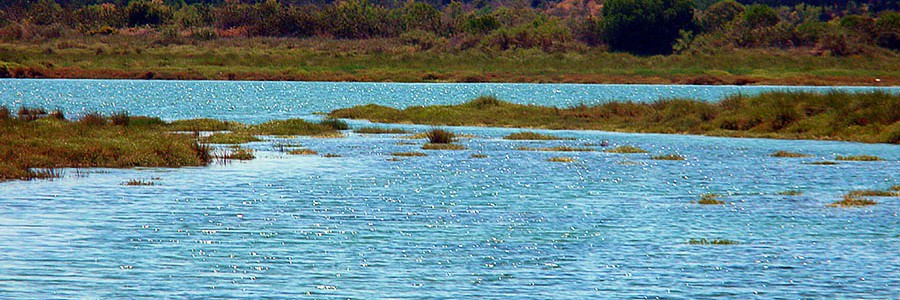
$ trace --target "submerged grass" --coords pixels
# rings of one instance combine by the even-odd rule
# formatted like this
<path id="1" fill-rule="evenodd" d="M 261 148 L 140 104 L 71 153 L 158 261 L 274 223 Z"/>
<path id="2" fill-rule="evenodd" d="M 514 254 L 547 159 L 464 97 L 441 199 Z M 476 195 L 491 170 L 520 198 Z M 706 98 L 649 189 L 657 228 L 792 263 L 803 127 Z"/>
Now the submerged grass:
<path id="1" fill-rule="evenodd" d="M 687 159 L 684 156 L 676 154 L 669 154 L 667 155 L 651 156 L 651 159 L 656 160 L 662 160 L 679 161 Z"/>
<path id="2" fill-rule="evenodd" d="M 610 153 L 629 154 L 634 154 L 645 153 L 649 152 L 645 150 L 638 147 L 626 145 L 624 146 L 620 146 L 613 149 L 604 150 L 604 152 Z"/>
<path id="3" fill-rule="evenodd" d="M 365 127 L 354 130 L 355 133 L 366 134 L 405 134 L 410 132 L 405 130 L 397 128 L 390 128 L 370 127 Z"/>
<path id="4" fill-rule="evenodd" d="M 573 140 L 570 138 L 564 138 L 551 135 L 541 134 L 533 132 L 526 131 L 522 132 L 514 133 L 508 135 L 503 138 L 509 140 Z"/>
<path id="5" fill-rule="evenodd" d="M 698 204 L 705 205 L 721 205 L 725 204 L 723 201 L 719 200 L 720 195 L 712 193 L 707 193 L 701 195 L 699 200 L 697 202 Z"/>
<path id="6" fill-rule="evenodd" d="M 669 99 L 648 103 L 624 102 L 612 102 L 594 106 L 581 105 L 567 108 L 514 104 L 491 97 L 480 97 L 463 104 L 406 108 L 402 110 L 389 107 L 370 104 L 332 111 L 328 116 L 336 118 L 365 119 L 387 123 L 408 123 L 447 126 L 472 126 L 596 130 L 653 133 L 681 133 L 736 137 L 839 140 L 885 143 L 900 143 L 900 99 L 900 95 L 877 91 L 861 93 L 839 92 L 820 93 L 804 92 L 769 92 L 754 96 L 735 95 L 714 103 L 695 100 Z"/>
<path id="7" fill-rule="evenodd" d="M 848 194 L 843 197 L 843 199 L 828 205 L 830 207 L 855 207 L 868 206 L 877 204 L 878 203 L 870 199 L 862 198 L 857 197 L 859 196 L 855 196 Z"/>
<path id="8" fill-rule="evenodd" d="M 883 159 L 877 156 L 865 155 L 856 155 L 854 156 L 837 156 L 836 155 L 835 160 L 842 161 L 882 161 Z"/>
<path id="9" fill-rule="evenodd" d="M 792 152 L 781 150 L 768 155 L 772 157 L 783 158 L 800 158 L 811 157 L 811 155 L 807 154 Z"/>
<path id="10" fill-rule="evenodd" d="M 733 245 L 740 244 L 740 242 L 732 240 L 722 239 L 716 239 L 708 240 L 704 238 L 700 238 L 702 239 L 692 239 L 688 241 L 688 244 L 693 245 Z"/>

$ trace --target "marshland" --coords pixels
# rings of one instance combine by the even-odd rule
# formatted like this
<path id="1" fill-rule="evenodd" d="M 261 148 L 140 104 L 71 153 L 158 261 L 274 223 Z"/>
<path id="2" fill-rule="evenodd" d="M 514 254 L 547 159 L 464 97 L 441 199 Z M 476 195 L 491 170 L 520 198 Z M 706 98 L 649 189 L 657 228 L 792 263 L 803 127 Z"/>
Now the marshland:
<path id="1" fill-rule="evenodd" d="M 42 154 L 24 166 L 48 179 L 0 181 L 0 292 L 13 298 L 161 298 L 298 298 L 517 298 L 524 294 L 539 298 L 583 299 L 608 296 L 683 298 L 809 297 L 888 298 L 899 296 L 898 265 L 892 254 L 899 247 L 900 146 L 883 139 L 895 125 L 897 88 L 571 85 L 557 84 L 435 84 L 49 80 L 0 80 L 0 106 L 7 106 L 11 116 L 3 121 L 2 156 L 23 159 L 31 152 Z M 560 128 L 539 123 L 498 125 L 501 117 L 454 124 L 400 119 L 379 123 L 338 115 L 344 109 L 372 103 L 396 110 L 427 111 L 436 107 L 447 111 L 421 116 L 445 116 L 485 95 L 497 100 L 481 108 L 512 107 L 546 110 L 596 109 L 622 102 L 643 113 L 641 126 L 650 125 L 661 103 L 685 104 L 683 115 L 691 116 L 694 108 L 711 112 L 712 122 L 729 114 L 719 106 L 736 97 L 753 104 L 770 95 L 855 104 L 848 108 L 786 98 L 801 123 L 840 121 L 860 131 L 836 127 L 811 135 L 773 135 L 762 130 L 772 121 L 762 120 L 742 134 L 708 134 L 682 126 L 672 131 L 625 128 Z M 65 164 L 48 154 L 21 149 L 81 148 L 93 138 L 111 140 L 85 151 L 129 157 L 166 157 L 162 148 L 197 155 L 208 149 L 208 160 L 183 164 Z M 19 107 L 42 108 L 47 112 L 34 120 L 18 119 Z M 428 145 L 452 145 L 460 150 L 422 150 Z"/>

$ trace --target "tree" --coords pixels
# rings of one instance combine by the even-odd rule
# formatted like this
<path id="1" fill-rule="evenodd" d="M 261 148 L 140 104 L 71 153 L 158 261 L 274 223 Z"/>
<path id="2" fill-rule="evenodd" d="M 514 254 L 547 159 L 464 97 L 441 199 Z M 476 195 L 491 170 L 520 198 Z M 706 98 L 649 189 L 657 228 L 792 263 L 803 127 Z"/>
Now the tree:
<path id="1" fill-rule="evenodd" d="M 624 51 L 643 55 L 668 54 L 672 52 L 672 46 L 682 30 L 690 30 L 693 26 L 693 0 L 607 0 L 602 12 L 607 42 L 613 51 Z"/>
<path id="2" fill-rule="evenodd" d="M 702 26 L 705 31 L 710 32 L 722 29 L 727 24 L 732 21 L 744 11 L 743 5 L 732 0 L 723 0 L 712 5 L 702 13 Z"/>

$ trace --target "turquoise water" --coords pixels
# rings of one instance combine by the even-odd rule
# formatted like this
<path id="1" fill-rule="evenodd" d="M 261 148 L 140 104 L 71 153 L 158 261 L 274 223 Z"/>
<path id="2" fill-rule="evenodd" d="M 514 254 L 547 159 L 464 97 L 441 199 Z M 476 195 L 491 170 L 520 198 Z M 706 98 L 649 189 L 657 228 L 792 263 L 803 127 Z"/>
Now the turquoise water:
<path id="1" fill-rule="evenodd" d="M 877 197 L 878 205 L 861 208 L 827 208 L 851 189 L 884 189 L 900 184 L 900 146 L 834 142 L 720 138 L 680 135 L 630 134 L 589 131 L 539 131 L 575 139 L 559 141 L 506 141 L 501 138 L 516 129 L 450 127 L 451 131 L 474 135 L 459 142 L 469 149 L 461 151 L 420 151 L 422 142 L 397 135 L 360 135 L 349 132 L 342 139 L 272 138 L 247 145 L 256 150 L 257 160 L 190 168 L 65 170 L 61 179 L 0 183 L 0 298 L 21 299 L 76 298 L 320 298 L 329 299 L 412 298 L 582 299 L 589 298 L 900 298 L 900 216 L 900 197 Z M 734 91 L 749 94 L 758 90 L 732 87 L 591 86 L 571 85 L 458 85 L 85 81 L 4 81 L 0 81 L 0 103 L 15 107 L 22 104 L 77 110 L 126 111 L 171 119 L 205 116 L 254 122 L 283 117 L 312 117 L 313 112 L 371 102 L 401 107 L 415 103 L 459 103 L 474 95 L 490 93 L 517 102 L 565 105 L 606 101 L 634 94 L 643 102 L 679 92 L 703 95 L 709 102 Z M 602 150 L 601 141 L 645 148 L 649 154 L 573 153 L 520 151 L 515 148 L 565 145 Z M 836 166 L 803 164 L 856 153 L 884 157 L 884 162 L 842 162 Z M 278 144 L 294 144 L 342 157 L 294 156 L 279 152 Z M 726 205 L 705 206 L 691 203 L 707 192 L 722 194 Z M 689 245 L 690 238 L 738 240 L 738 245 Z M 811 158 L 774 158 L 767 155 L 780 149 L 813 154 Z M 391 161 L 391 152 L 419 151 L 429 155 Z M 655 161 L 650 155 L 682 154 L 686 161 Z M 130 179 L 152 180 L 155 186 L 123 186 Z M 573 163 L 547 162 L 550 157 L 573 157 Z M 426 126 L 390 125 L 415 131 L 429 130 Z M 802 190 L 799 196 L 778 195 L 785 190 Z M 353 127 L 370 126 L 365 122 L 350 122 Z M 488 158 L 470 158 L 478 152 Z"/>

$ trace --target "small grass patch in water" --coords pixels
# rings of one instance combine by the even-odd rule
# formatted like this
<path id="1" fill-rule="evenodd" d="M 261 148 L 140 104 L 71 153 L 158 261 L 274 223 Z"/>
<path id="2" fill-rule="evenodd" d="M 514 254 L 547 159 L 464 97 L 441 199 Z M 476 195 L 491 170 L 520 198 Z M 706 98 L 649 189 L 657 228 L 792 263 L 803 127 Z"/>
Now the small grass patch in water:
<path id="1" fill-rule="evenodd" d="M 705 193 L 700 196 L 700 200 L 697 201 L 698 204 L 705 205 L 722 205 L 726 204 L 723 201 L 719 200 L 720 195 L 712 193 Z"/>
<path id="2" fill-rule="evenodd" d="M 803 164 L 814 165 L 835 165 L 839 164 L 839 163 L 832 161 L 817 161 L 813 162 L 807 162 Z"/>
<path id="3" fill-rule="evenodd" d="M 420 152 L 416 152 L 412 151 L 414 152 L 395 152 L 391 154 L 392 156 L 399 157 L 420 157 L 429 156 L 425 153 Z"/>
<path id="4" fill-rule="evenodd" d="M 798 196 L 803 194 L 803 191 L 799 190 L 788 190 L 784 191 L 778 192 L 778 195 L 789 196 Z"/>
<path id="5" fill-rule="evenodd" d="M 463 145 L 456 144 L 436 143 L 427 143 L 423 145 L 421 149 L 426 150 L 464 150 L 467 148 Z"/>
<path id="6" fill-rule="evenodd" d="M 572 138 L 564 138 L 551 135 L 541 134 L 533 132 L 527 131 L 522 132 L 514 133 L 508 135 L 503 138 L 509 140 L 572 140 Z"/>
<path id="7" fill-rule="evenodd" d="M 656 160 L 662 160 L 679 161 L 687 159 L 683 156 L 676 154 L 667 154 L 669 155 L 651 156 L 651 159 Z"/>
<path id="8" fill-rule="evenodd" d="M 222 132 L 220 133 L 215 133 L 203 139 L 206 143 L 215 144 L 243 144 L 262 140 L 251 134 L 244 132 Z"/>
<path id="9" fill-rule="evenodd" d="M 548 158 L 547 161 L 551 162 L 570 163 L 574 162 L 575 160 L 574 158 L 570 157 L 550 157 L 552 158 Z"/>
<path id="10" fill-rule="evenodd" d="M 355 133 L 364 134 L 406 134 L 410 132 L 402 129 L 396 128 L 390 128 L 370 127 L 365 127 L 354 130 Z"/>
<path id="11" fill-rule="evenodd" d="M 427 132 L 426 131 L 426 136 L 429 141 L 429 143 L 434 144 L 449 144 L 455 141 L 455 134 L 451 132 L 441 129 L 433 129 Z"/>
<path id="12" fill-rule="evenodd" d="M 124 183 L 123 185 L 128 186 L 153 186 L 156 184 L 152 181 L 148 180 L 146 181 L 137 179 L 133 179 Z"/>
<path id="13" fill-rule="evenodd" d="M 900 192 L 891 191 L 869 190 L 856 190 L 851 192 L 847 194 L 854 197 L 893 197 L 900 196 Z"/>
<path id="14" fill-rule="evenodd" d="M 850 194 L 848 194 L 843 197 L 843 199 L 828 205 L 830 207 L 855 207 L 868 206 L 877 204 L 877 202 L 869 199 L 856 197 Z"/>
<path id="15" fill-rule="evenodd" d="M 328 158 L 338 158 L 343 156 L 339 154 L 330 153 L 326 153 L 328 154 L 324 154 L 323 157 Z"/>
<path id="16" fill-rule="evenodd" d="M 688 241 L 688 244 L 693 245 L 735 245 L 740 244 L 740 242 L 732 240 L 722 239 L 714 239 L 710 240 L 703 238 L 699 239 L 692 239 Z"/>
<path id="17" fill-rule="evenodd" d="M 470 155 L 470 158 L 480 159 L 489 157 L 488 156 L 488 155 L 483 154 L 479 153 L 475 153 L 475 154 Z M 898 187 L 900 187 L 899 185 Z"/>
<path id="18" fill-rule="evenodd" d="M 895 185 L 893 186 L 888 190 L 900 192 L 900 185 Z"/>
<path id="19" fill-rule="evenodd" d="M 589 148 L 580 148 L 568 146 L 542 147 L 544 148 L 534 148 L 522 146 L 515 149 L 517 150 L 524 151 L 533 151 L 556 152 L 591 152 L 596 150 Z"/>
<path id="20" fill-rule="evenodd" d="M 624 146 L 620 146 L 613 149 L 605 150 L 603 151 L 609 153 L 630 154 L 647 153 L 647 151 L 638 147 L 626 145 Z"/>
<path id="21" fill-rule="evenodd" d="M 167 129 L 171 131 L 222 131 L 231 130 L 242 126 L 237 123 L 206 118 L 199 118 L 197 119 L 178 120 L 170 122 L 167 126 Z"/>
<path id="22" fill-rule="evenodd" d="M 311 149 L 305 148 L 301 148 L 303 149 L 292 149 L 287 151 L 288 154 L 295 155 L 316 155 L 319 153 L 316 151 Z"/>
<path id="23" fill-rule="evenodd" d="M 251 160 L 255 158 L 254 152 L 252 149 L 242 148 L 237 148 L 232 151 L 224 153 L 223 159 L 242 160 Z"/>
<path id="24" fill-rule="evenodd" d="M 811 155 L 802 153 L 792 152 L 781 150 L 768 155 L 772 157 L 783 158 L 800 158 L 811 157 Z"/>
<path id="25" fill-rule="evenodd" d="M 338 119 L 328 118 L 330 119 L 325 119 L 318 123 L 322 125 L 330 127 L 335 130 L 347 130 L 351 128 L 349 126 L 345 121 Z"/>
<path id="26" fill-rule="evenodd" d="M 877 156 L 865 155 L 857 155 L 853 156 L 836 156 L 835 159 L 839 161 L 882 161 L 883 159 Z"/>

